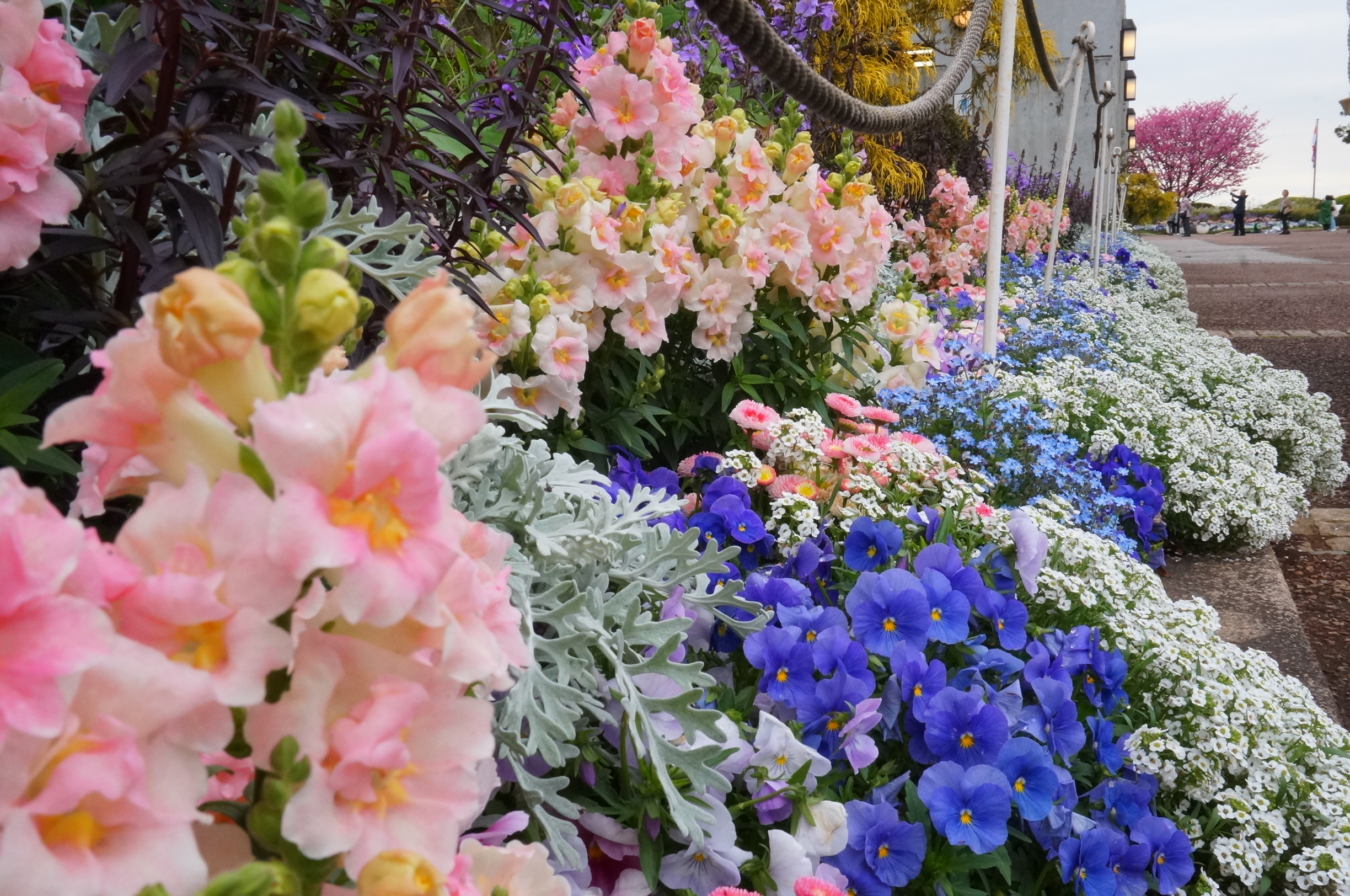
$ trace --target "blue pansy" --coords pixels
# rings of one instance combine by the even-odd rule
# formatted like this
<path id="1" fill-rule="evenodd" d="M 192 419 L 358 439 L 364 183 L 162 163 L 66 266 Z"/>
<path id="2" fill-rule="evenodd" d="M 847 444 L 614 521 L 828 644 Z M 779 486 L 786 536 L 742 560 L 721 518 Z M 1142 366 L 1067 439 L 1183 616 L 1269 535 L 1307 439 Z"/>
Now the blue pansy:
<path id="1" fill-rule="evenodd" d="M 1016 598 L 1008 598 L 996 592 L 992 592 L 994 596 L 989 601 L 989 611 L 987 615 L 993 627 L 995 636 L 1000 646 L 1012 650 L 1022 650 L 1027 644 L 1026 627 L 1029 620 L 1029 614 L 1024 604 Z"/>
<path id="2" fill-rule="evenodd" d="M 1023 818 L 1032 821 L 1044 819 L 1052 809 L 1054 796 L 1059 786 L 1052 759 L 1045 747 L 1027 738 L 1015 737 L 1007 742 L 1000 751 L 996 765 L 1004 773 L 1012 789 L 1011 798 Z"/>
<path id="3" fill-rule="evenodd" d="M 860 517 L 852 523 L 844 543 L 844 561 L 854 571 L 870 571 L 887 562 L 900 549 L 902 542 L 902 531 L 893 523 L 886 521 L 874 521 L 866 517 Z"/>
<path id="4" fill-rule="evenodd" d="M 806 586 L 792 579 L 771 578 L 756 571 L 747 577 L 740 596 L 773 609 L 780 614 L 783 609 L 798 607 L 809 602 L 810 594 Z"/>
<path id="5" fill-rule="evenodd" d="M 1194 873 L 1191 842 L 1184 832 L 1180 831 L 1172 821 L 1150 815 L 1137 821 L 1131 826 L 1130 837 L 1134 842 L 1147 845 L 1151 856 L 1149 870 L 1156 879 L 1158 892 L 1164 896 L 1174 893 L 1187 884 Z"/>
<path id="6" fill-rule="evenodd" d="M 1149 887 L 1146 873 L 1149 869 L 1151 857 L 1147 844 L 1131 844 L 1126 836 L 1110 828 L 1103 828 L 1110 844 L 1110 852 L 1108 863 L 1114 876 L 1116 885 L 1115 896 L 1144 896 Z"/>
<path id="7" fill-rule="evenodd" d="M 902 640 L 917 649 L 923 649 L 927 642 L 931 623 L 929 602 L 923 585 L 914 575 L 902 570 L 891 569 L 882 573 L 868 572 L 861 575 L 845 601 L 852 620 L 855 635 L 870 652 L 888 657 Z"/>
<path id="8" fill-rule="evenodd" d="M 921 825 L 895 820 L 886 820 L 867 829 L 865 836 L 864 857 L 872 871 L 884 882 L 893 887 L 903 887 L 916 877 L 922 868 L 927 846 L 924 830 Z"/>
<path id="9" fill-rule="evenodd" d="M 953 844 L 968 846 L 974 853 L 985 854 L 991 852 L 1006 842 L 1008 835 L 1008 821 L 1011 815 L 1010 787 L 1003 773 L 989 765 L 977 765 L 965 770 L 955 762 L 942 761 L 925 770 L 918 784 L 919 797 L 928 809 L 935 829 Z"/>
<path id="10" fill-rule="evenodd" d="M 934 569 L 922 572 L 921 581 L 928 597 L 931 623 L 928 633 L 928 638 L 947 644 L 957 644 L 965 640 L 969 634 L 970 603 L 961 591 L 953 589 L 948 578 Z"/>
<path id="11" fill-rule="evenodd" d="M 825 863 L 834 867 L 848 879 L 850 892 L 856 896 L 892 896 L 892 887 L 880 879 L 868 865 L 862 849 L 847 848 L 837 855 L 823 859 Z"/>
<path id="12" fill-rule="evenodd" d="M 874 687 L 839 671 L 830 677 L 817 682 L 813 694 L 801 700 L 797 706 L 797 721 L 803 724 L 802 742 L 829 758 L 837 751 L 843 725 L 858 703 L 870 697 Z"/>
<path id="13" fill-rule="evenodd" d="M 1048 678 L 1043 678 L 1032 683 L 1032 688 L 1039 702 L 1023 707 L 1021 718 L 1023 728 L 1035 739 L 1048 745 L 1051 751 L 1058 754 L 1066 760 L 1070 760 L 1086 744 L 1086 734 L 1078 718 L 1076 706 L 1070 696 L 1070 689 L 1061 682 Z"/>
<path id="14" fill-rule="evenodd" d="M 1096 761 L 1102 765 L 1108 773 L 1115 774 L 1119 772 L 1124 763 L 1123 736 L 1120 743 L 1114 740 L 1114 726 L 1111 721 L 1096 716 L 1088 718 L 1087 723 L 1093 742 Z"/>
<path id="15" fill-rule="evenodd" d="M 809 644 L 814 644 L 825 630 L 831 628 L 846 629 L 847 619 L 842 611 L 835 607 L 826 607 L 810 605 L 780 605 L 776 617 L 782 625 L 795 627 L 800 630 L 802 640 Z"/>
<path id="16" fill-rule="evenodd" d="M 964 768 L 993 762 L 1010 736 L 1008 721 L 1000 709 L 983 702 L 972 694 L 948 687 L 938 693 L 928 705 L 924 725 L 924 741 L 929 750 L 942 759 L 956 762 Z"/>
<path id="17" fill-rule="evenodd" d="M 1122 652 L 1116 650 L 1108 651 L 1096 650 L 1088 666 L 1084 671 L 1084 692 L 1091 704 L 1109 714 L 1114 712 L 1117 707 L 1128 703 L 1128 696 L 1123 687 L 1128 668 Z"/>
<path id="18" fill-rule="evenodd" d="M 892 653 L 891 668 L 900 679 L 900 697 L 903 702 L 911 705 L 914 718 L 921 722 L 926 719 L 926 711 L 932 700 L 947 685 L 947 670 L 942 662 L 935 659 L 928 661 L 923 653 L 915 650 L 907 644 L 902 644 Z"/>
<path id="19" fill-rule="evenodd" d="M 1086 831 L 1080 838 L 1066 840 L 1060 844 L 1058 853 L 1061 867 L 1061 877 L 1063 882 L 1072 886 L 1074 892 L 1086 896 L 1114 896 L 1116 888 L 1115 876 L 1109 863 L 1111 856 L 1111 842 L 1106 832 L 1099 830 Z"/>
<path id="20" fill-rule="evenodd" d="M 812 648 L 813 660 L 818 671 L 824 675 L 842 673 L 865 683 L 870 693 L 875 686 L 875 677 L 869 668 L 867 651 L 862 645 L 852 639 L 846 629 L 838 626 L 822 630 Z"/>
<path id="21" fill-rule="evenodd" d="M 1102 801 L 1101 819 L 1120 828 L 1129 828 L 1138 821 L 1149 816 L 1154 793 L 1150 779 L 1141 776 L 1141 780 L 1133 781 L 1120 778 L 1110 778 L 1093 788 L 1088 794 L 1090 798 Z"/>
<path id="22" fill-rule="evenodd" d="M 709 633 L 709 646 L 711 650 L 721 653 L 730 653 L 739 649 L 743 642 L 742 637 L 724 620 L 720 618 L 715 618 Z M 748 611 L 733 607 L 722 606 L 717 608 L 727 616 L 738 621 L 748 621 L 754 618 Z"/>
<path id="23" fill-rule="evenodd" d="M 768 627 L 749 636 L 745 641 L 744 653 L 751 665 L 763 671 L 758 687 L 773 699 L 793 708 L 814 694 L 815 682 L 811 647 L 798 639 L 798 631 L 789 628 Z"/>

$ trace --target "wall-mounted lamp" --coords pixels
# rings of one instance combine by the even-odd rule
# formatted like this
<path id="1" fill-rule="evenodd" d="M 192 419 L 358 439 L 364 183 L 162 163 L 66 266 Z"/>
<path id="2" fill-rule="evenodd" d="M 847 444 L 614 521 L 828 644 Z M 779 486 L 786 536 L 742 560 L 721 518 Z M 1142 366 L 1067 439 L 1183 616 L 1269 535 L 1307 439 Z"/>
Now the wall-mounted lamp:
<path id="1" fill-rule="evenodd" d="M 1135 151 L 1137 144 L 1136 135 L 1132 132 L 1130 132 L 1128 140 L 1128 149 L 1131 151 Z"/>
<path id="2" fill-rule="evenodd" d="M 1135 132 L 1136 126 L 1136 115 L 1135 111 L 1132 107 L 1127 109 L 1126 120 L 1126 130 L 1131 133 Z"/>
<path id="3" fill-rule="evenodd" d="M 1126 69 L 1124 87 L 1125 92 L 1124 97 L 1126 101 L 1134 101 L 1136 98 L 1136 91 L 1137 87 L 1135 74 L 1132 70 Z"/>
<path id="4" fill-rule="evenodd" d="M 1350 97 L 1340 100 L 1340 104 L 1342 109 L 1342 114 L 1346 115 L 1350 115 Z"/>
<path id="5" fill-rule="evenodd" d="M 971 18 L 973 10 L 971 8 L 967 8 L 957 13 L 952 17 L 953 24 L 959 29 L 965 29 L 968 25 Z"/>
<path id="6" fill-rule="evenodd" d="M 1121 29 L 1121 58 L 1124 60 L 1133 60 L 1136 56 L 1136 28 L 1132 19 L 1123 19 Z"/>

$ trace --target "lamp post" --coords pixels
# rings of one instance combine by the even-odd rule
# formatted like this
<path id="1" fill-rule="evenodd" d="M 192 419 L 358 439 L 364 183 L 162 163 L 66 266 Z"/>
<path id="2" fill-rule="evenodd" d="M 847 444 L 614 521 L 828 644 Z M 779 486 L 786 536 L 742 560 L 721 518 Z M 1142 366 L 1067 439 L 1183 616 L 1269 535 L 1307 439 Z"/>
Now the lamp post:
<path id="1" fill-rule="evenodd" d="M 1095 25 L 1091 21 L 1082 23 L 1079 34 L 1074 41 L 1073 75 L 1067 132 L 1064 145 L 1066 150 L 1060 171 L 1054 209 L 1052 217 L 1052 226 L 1043 283 L 1048 288 L 1052 281 L 1058 247 L 1061 219 L 1063 211 L 1069 165 L 1072 156 L 1073 136 L 1077 118 L 1085 56 L 1094 49 Z"/>
<path id="2" fill-rule="evenodd" d="M 1015 0 L 1004 0 L 1000 28 L 1000 49 L 997 68 L 993 134 L 991 150 L 992 161 L 987 258 L 986 263 L 986 293 L 984 311 L 983 353 L 993 358 L 997 351 L 999 310 L 1001 297 L 1000 281 L 1003 250 L 1006 180 L 1014 55 L 1015 51 L 1018 4 Z"/>

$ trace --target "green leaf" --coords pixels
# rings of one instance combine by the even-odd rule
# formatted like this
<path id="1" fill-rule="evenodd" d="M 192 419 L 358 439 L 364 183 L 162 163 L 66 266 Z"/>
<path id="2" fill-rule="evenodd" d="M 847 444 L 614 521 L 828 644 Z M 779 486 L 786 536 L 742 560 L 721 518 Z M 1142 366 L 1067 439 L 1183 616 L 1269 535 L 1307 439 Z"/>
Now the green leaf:
<path id="1" fill-rule="evenodd" d="M 638 828 L 639 850 L 640 865 L 648 887 L 653 893 L 657 891 L 660 867 L 663 856 L 659 841 L 648 834 L 645 823 Z"/>
<path id="2" fill-rule="evenodd" d="M 263 463 L 252 447 L 241 442 L 239 446 L 239 458 L 241 470 L 255 482 L 269 498 L 275 498 L 275 483 Z"/>
<path id="3" fill-rule="evenodd" d="M 48 359 L 25 364 L 0 377 L 0 415 L 18 413 L 27 409 L 60 375 L 65 366 L 60 360 Z"/>

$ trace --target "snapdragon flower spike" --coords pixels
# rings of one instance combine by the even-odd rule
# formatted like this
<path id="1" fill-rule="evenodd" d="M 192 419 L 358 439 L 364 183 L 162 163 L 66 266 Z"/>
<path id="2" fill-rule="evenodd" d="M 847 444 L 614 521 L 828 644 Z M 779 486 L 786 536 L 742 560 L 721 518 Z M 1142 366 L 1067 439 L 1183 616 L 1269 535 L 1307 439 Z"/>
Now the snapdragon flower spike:
<path id="1" fill-rule="evenodd" d="M 1010 787 L 1003 773 L 989 765 L 978 765 L 965 769 L 955 762 L 942 761 L 925 770 L 918 784 L 919 797 L 928 809 L 935 829 L 954 845 L 967 845 L 974 853 L 985 854 L 993 851 L 1006 842 L 1008 835 L 1008 821 L 1011 815 Z"/>
<path id="2" fill-rule="evenodd" d="M 888 521 L 874 521 L 866 517 L 860 517 L 853 522 L 845 539 L 844 550 L 845 563 L 855 571 L 870 571 L 888 562 L 900 549 L 903 539 L 902 531 L 894 524 Z"/>
<path id="3" fill-rule="evenodd" d="M 1052 808 L 1054 795 L 1059 786 L 1052 759 L 1046 748 L 1027 738 L 1014 736 L 1000 750 L 997 766 L 1005 775 L 1011 786 L 1011 799 L 1022 817 L 1030 821 L 1037 821 L 1045 818 Z"/>
<path id="4" fill-rule="evenodd" d="M 1100 830 L 1089 830 L 1078 839 L 1066 839 L 1058 849 L 1062 882 L 1071 885 L 1075 893 L 1085 896 L 1114 896 L 1116 889 L 1116 877 L 1109 863 L 1111 856 L 1111 843 L 1107 832 Z"/>
<path id="5" fill-rule="evenodd" d="M 1045 678 L 1032 682 L 1032 688 L 1039 702 L 1024 707 L 1021 719 L 1023 728 L 1035 739 L 1047 744 L 1051 750 L 1069 762 L 1086 743 L 1086 733 L 1078 719 L 1076 706 L 1070 696 L 1070 689 L 1057 680 Z"/>
<path id="6" fill-rule="evenodd" d="M 1009 727 L 1007 719 L 997 707 L 984 703 L 972 694 L 948 687 L 939 692 L 928 706 L 924 729 L 924 743 L 940 759 L 953 761 L 966 768 L 993 762 L 1009 738 Z"/>
<path id="7" fill-rule="evenodd" d="M 921 582 L 909 572 L 892 569 L 882 573 L 866 572 L 861 575 L 846 599 L 846 607 L 852 619 L 854 634 L 871 653 L 889 657 L 899 643 L 905 642 L 921 651 L 926 644 L 932 622 L 927 594 Z"/>
<path id="8" fill-rule="evenodd" d="M 773 699 L 789 707 L 795 707 L 814 696 L 815 687 L 814 666 L 811 647 L 799 640 L 799 632 L 793 628 L 786 629 L 770 626 L 749 636 L 744 645 L 745 656 L 752 666 L 764 671 L 759 683 L 759 689 Z"/>

